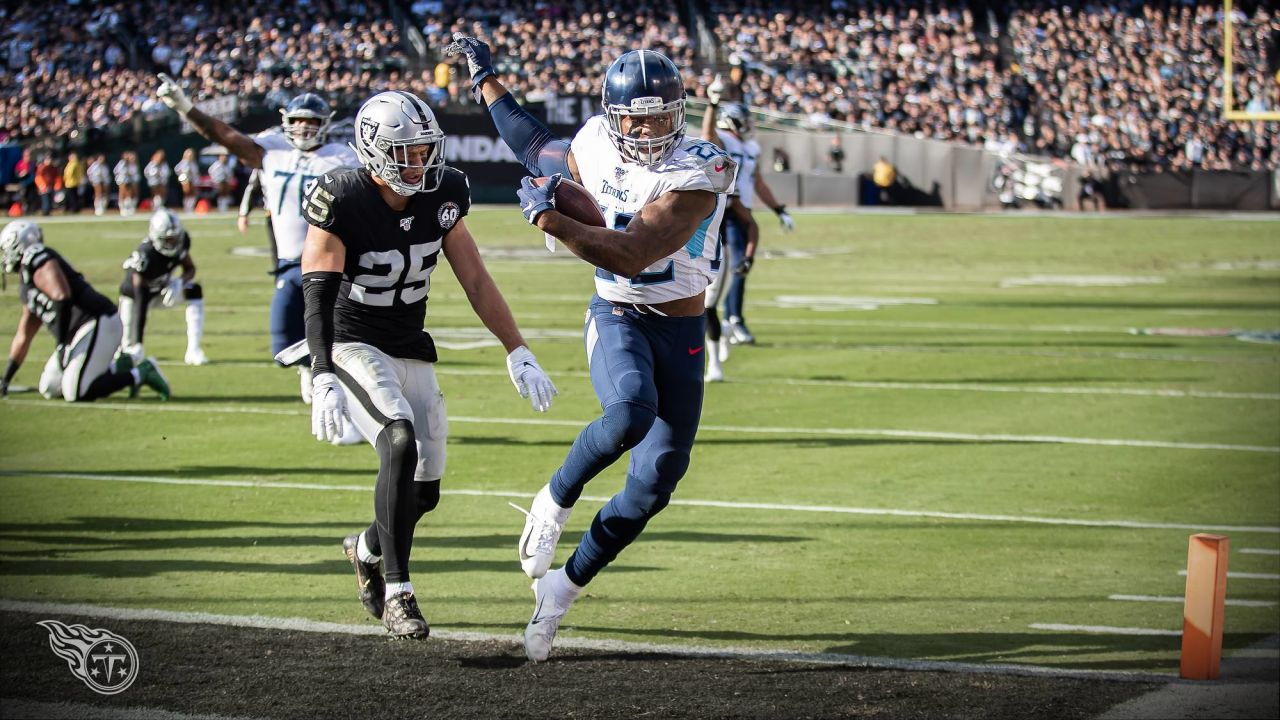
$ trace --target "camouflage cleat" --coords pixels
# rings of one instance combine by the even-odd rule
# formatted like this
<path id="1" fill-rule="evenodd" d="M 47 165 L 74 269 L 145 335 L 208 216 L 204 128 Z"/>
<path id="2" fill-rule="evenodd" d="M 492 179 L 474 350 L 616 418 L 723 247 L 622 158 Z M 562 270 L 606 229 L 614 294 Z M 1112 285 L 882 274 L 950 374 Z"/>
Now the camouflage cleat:
<path id="1" fill-rule="evenodd" d="M 342 545 L 345 556 L 355 569 L 359 590 L 359 597 L 365 609 L 376 619 L 381 620 L 384 612 L 384 603 L 385 585 L 381 572 L 381 561 L 374 563 L 366 563 L 360 560 L 357 553 L 360 534 L 358 533 L 344 538 Z"/>
<path id="2" fill-rule="evenodd" d="M 170 387 L 167 381 L 159 369 L 154 358 L 149 357 L 138 363 L 136 368 L 139 374 L 140 381 L 155 391 L 165 401 L 169 400 L 171 396 Z"/>
<path id="3" fill-rule="evenodd" d="M 414 594 L 407 592 L 402 592 L 393 595 L 385 600 L 385 607 L 382 620 L 385 627 L 397 639 L 426 639 L 430 633 L 429 627 L 418 606 Z"/>

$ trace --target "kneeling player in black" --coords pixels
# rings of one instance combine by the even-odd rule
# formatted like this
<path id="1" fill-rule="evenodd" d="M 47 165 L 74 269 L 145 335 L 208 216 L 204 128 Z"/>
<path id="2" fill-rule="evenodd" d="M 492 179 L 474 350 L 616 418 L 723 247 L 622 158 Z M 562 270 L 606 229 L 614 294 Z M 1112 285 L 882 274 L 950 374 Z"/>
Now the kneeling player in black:
<path id="1" fill-rule="evenodd" d="M 43 245 L 43 232 L 34 223 L 20 220 L 9 223 L 0 234 L 0 259 L 4 272 L 20 273 L 19 297 L 23 303 L 22 315 L 10 349 L 8 366 L 0 383 L 0 394 L 7 394 L 10 382 L 25 359 L 41 323 L 46 325 L 57 343 L 57 348 L 46 364 L 40 380 L 40 392 L 51 398 L 60 396 L 69 401 L 92 401 L 128 387 L 134 395 L 139 385 L 146 384 L 168 400 L 169 386 L 151 358 L 145 359 L 135 367 L 112 366 L 112 357 L 120 343 L 122 332 L 121 321 L 113 304 L 89 285 L 80 274 L 55 251 Z"/>
<path id="2" fill-rule="evenodd" d="M 438 504 L 445 459 L 447 424 L 444 400 L 433 371 L 437 356 L 432 338 L 423 329 L 432 273 L 442 250 L 476 314 L 508 350 L 508 371 L 521 395 L 529 398 L 535 410 L 546 411 L 556 390 L 527 347 L 502 295 L 492 279 L 463 220 L 471 205 L 466 175 L 444 165 L 444 135 L 426 103 L 407 92 L 388 91 L 370 98 L 356 114 L 356 149 L 363 168 L 327 172 L 317 180 L 307 195 L 303 211 L 310 226 L 302 258 L 306 339 L 276 356 L 285 365 L 310 353 L 313 372 L 313 432 L 323 441 L 341 434 L 344 423 L 353 421 L 380 456 L 374 504 L 375 523 L 344 541 L 344 551 L 355 568 L 363 604 L 397 637 L 427 637 L 430 629 L 417 606 L 407 565 L 417 521 Z"/>
<path id="3" fill-rule="evenodd" d="M 173 307 L 185 298 L 188 343 L 184 361 L 189 365 L 204 365 L 209 362 L 201 346 L 204 316 L 202 288 L 194 279 L 196 268 L 190 252 L 191 240 L 175 213 L 161 208 L 152 215 L 147 236 L 124 262 L 125 275 L 120 287 L 119 311 L 122 318 L 124 339 L 120 350 L 135 361 L 140 361 L 145 354 L 142 345 L 148 309 L 153 306 Z M 180 265 L 182 269 L 180 278 L 171 276 Z"/>

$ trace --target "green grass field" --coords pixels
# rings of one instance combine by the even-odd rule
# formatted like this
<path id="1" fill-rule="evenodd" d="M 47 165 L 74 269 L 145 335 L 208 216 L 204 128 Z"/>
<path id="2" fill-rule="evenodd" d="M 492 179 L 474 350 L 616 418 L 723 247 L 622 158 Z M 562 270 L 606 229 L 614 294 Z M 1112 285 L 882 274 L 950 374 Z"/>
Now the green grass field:
<path id="1" fill-rule="evenodd" d="M 1228 599 L 1264 602 L 1226 608 L 1226 643 L 1236 649 L 1280 628 L 1280 345 L 1217 337 L 1130 333 L 1130 328 L 1280 330 L 1280 222 L 1196 218 L 808 215 L 785 237 L 763 216 L 765 258 L 751 275 L 748 315 L 759 345 L 735 348 L 725 368 L 730 382 L 709 387 L 693 463 L 672 504 L 596 583 L 565 619 L 564 636 L 1094 669 L 1177 672 L 1178 636 L 1037 629 L 1044 624 L 1180 630 L 1181 603 L 1108 599 L 1113 595 L 1181 597 L 1188 534 L 1209 530 L 1231 536 L 1230 570 L 1265 576 L 1229 580 Z M 81 407 L 17 392 L 0 405 L 0 596 L 5 598 L 366 623 L 339 540 L 369 521 L 376 459 L 369 447 L 335 448 L 313 440 L 294 374 L 269 363 L 267 260 L 231 250 L 266 244 L 260 226 L 244 238 L 224 216 L 189 221 L 207 304 L 207 367 L 185 368 L 183 312 L 154 311 L 146 339 L 173 384 L 174 400 L 116 398 Z M 533 608 L 513 550 L 523 519 L 507 502 L 527 503 L 598 408 L 586 376 L 579 326 L 592 283 L 590 268 L 561 252 L 552 257 L 514 209 L 479 210 L 467 219 L 534 350 L 562 392 L 548 415 L 534 414 L 507 380 L 502 350 L 487 338 L 446 267 L 434 274 L 427 324 L 442 346 L 439 369 L 452 420 L 445 499 L 417 530 L 413 583 L 435 628 L 516 635 Z M 145 231 L 144 220 L 49 223 L 45 237 L 100 289 L 114 298 L 122 261 Z M 590 484 L 560 546 L 563 562 L 600 503 L 621 486 L 626 464 L 619 463 Z M 44 331 L 14 383 L 34 386 L 53 343 Z M 0 330 L 12 334 L 19 308 L 12 280 L 0 301 Z M 1124 278 L 1136 284 L 1080 286 L 1058 276 Z"/>

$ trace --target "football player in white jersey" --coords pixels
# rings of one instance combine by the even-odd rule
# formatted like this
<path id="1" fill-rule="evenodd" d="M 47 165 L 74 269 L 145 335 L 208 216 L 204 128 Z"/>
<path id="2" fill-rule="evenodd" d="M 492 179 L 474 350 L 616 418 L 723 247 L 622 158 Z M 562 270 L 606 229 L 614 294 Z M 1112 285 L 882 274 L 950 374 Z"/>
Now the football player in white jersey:
<path id="1" fill-rule="evenodd" d="M 794 223 L 784 204 L 778 202 L 767 183 L 759 173 L 758 157 L 760 152 L 759 144 L 752 138 L 751 114 L 743 104 L 734 103 L 718 108 L 722 87 L 718 76 L 708 88 L 709 107 L 703 125 L 704 137 L 722 147 L 740 165 L 735 192 L 745 213 L 731 211 L 726 219 L 724 240 L 734 260 L 732 281 L 727 289 L 725 307 L 730 341 L 739 344 L 752 344 L 756 341 L 746 324 L 743 309 L 747 277 L 752 267 L 758 242 L 758 227 L 750 217 L 756 196 L 777 214 L 783 230 L 788 232 L 794 230 Z"/>
<path id="2" fill-rule="evenodd" d="M 487 44 L 457 33 L 448 51 L 466 55 L 476 98 L 485 103 L 503 139 L 533 174 L 551 177 L 539 188 L 527 177 L 518 193 L 525 218 L 595 267 L 596 295 L 590 301 L 585 332 L 590 377 L 604 413 L 580 432 L 565 460 L 535 497 L 519 542 L 519 555 L 524 572 L 534 578 L 535 610 L 525 632 L 526 655 L 535 662 L 548 659 L 560 621 L 588 582 L 637 538 L 650 519 L 664 508 L 688 466 L 703 397 L 704 292 L 720 261 L 717 234 L 728 191 L 734 184 L 736 165 L 719 147 L 685 136 L 685 93 L 679 69 L 661 53 L 643 50 L 624 53 L 605 73 L 602 98 L 605 115 L 591 118 L 570 142 L 554 138 L 549 130 L 519 106 L 495 76 Z M 549 573 L 558 539 L 586 483 L 630 450 L 631 454 L 625 487 L 601 509 L 564 567 Z M 608 227 L 586 226 L 555 210 L 554 192 L 561 179 L 570 176 L 585 185 L 602 209 Z"/>
<path id="3" fill-rule="evenodd" d="M 282 125 L 251 137 L 194 107 L 184 91 L 171 77 L 161 74 L 158 97 L 192 124 L 201 135 L 224 146 L 250 168 L 262 170 L 263 187 L 277 245 L 276 291 L 272 301 L 270 317 L 273 356 L 305 337 L 301 258 L 308 227 L 302 213 L 304 194 L 315 179 L 330 171 L 361 166 L 354 150 L 346 144 L 325 142 L 325 137 L 333 112 L 323 99 L 311 92 L 294 97 L 281 111 Z M 310 369 L 305 362 L 300 369 L 302 398 L 309 403 L 312 398 Z M 349 433 L 345 441 L 359 442 L 359 434 Z"/>

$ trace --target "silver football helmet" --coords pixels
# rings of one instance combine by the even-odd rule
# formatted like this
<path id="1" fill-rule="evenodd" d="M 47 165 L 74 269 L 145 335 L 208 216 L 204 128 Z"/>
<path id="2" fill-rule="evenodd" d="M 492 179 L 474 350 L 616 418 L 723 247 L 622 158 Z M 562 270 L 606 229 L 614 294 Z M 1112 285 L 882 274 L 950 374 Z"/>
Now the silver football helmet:
<path id="1" fill-rule="evenodd" d="M 169 210 L 161 208 L 155 211 L 149 221 L 148 238 L 157 252 L 168 257 L 176 257 L 182 249 L 182 238 L 184 230 L 180 221 L 176 214 Z"/>
<path id="2" fill-rule="evenodd" d="M 355 140 L 352 146 L 364 167 L 402 196 L 432 192 L 439 187 L 445 162 L 445 137 L 431 109 L 418 96 L 402 91 L 386 91 L 373 96 L 360 107 L 355 119 Z"/>
<path id="3" fill-rule="evenodd" d="M 0 259 L 5 273 L 12 273 L 16 271 L 21 260 L 23 252 L 28 248 L 43 243 L 43 234 L 41 229 L 33 222 L 25 220 L 17 220 L 7 224 L 0 233 Z"/>
<path id="4" fill-rule="evenodd" d="M 751 115 L 743 105 L 736 103 L 723 105 L 716 122 L 718 128 L 730 131 L 742 139 L 748 138 L 753 130 Z"/>

